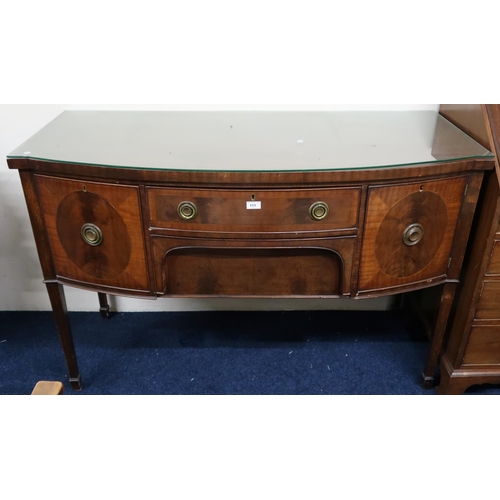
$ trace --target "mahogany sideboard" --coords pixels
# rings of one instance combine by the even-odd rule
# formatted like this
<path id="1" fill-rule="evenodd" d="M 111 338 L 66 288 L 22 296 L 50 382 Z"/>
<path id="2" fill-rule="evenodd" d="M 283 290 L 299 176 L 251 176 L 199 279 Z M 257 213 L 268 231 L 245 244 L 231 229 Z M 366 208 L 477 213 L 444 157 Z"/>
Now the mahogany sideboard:
<path id="1" fill-rule="evenodd" d="M 494 169 L 493 153 L 435 111 L 392 112 L 158 112 L 66 111 L 8 156 L 8 167 L 19 170 L 43 273 L 68 366 L 71 388 L 81 390 L 81 380 L 66 309 L 63 285 L 98 292 L 103 314 L 107 313 L 107 294 L 140 297 L 303 297 L 364 299 L 439 286 L 438 310 L 432 326 L 428 359 L 423 371 L 425 385 L 432 384 L 460 274 L 484 174 Z"/>

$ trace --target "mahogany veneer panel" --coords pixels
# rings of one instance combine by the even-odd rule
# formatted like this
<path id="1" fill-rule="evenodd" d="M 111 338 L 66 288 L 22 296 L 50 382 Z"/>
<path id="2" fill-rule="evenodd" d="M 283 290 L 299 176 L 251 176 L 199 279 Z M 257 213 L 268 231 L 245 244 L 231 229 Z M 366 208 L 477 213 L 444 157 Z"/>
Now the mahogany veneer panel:
<path id="1" fill-rule="evenodd" d="M 138 193 L 138 188 L 129 186 L 84 182 L 40 176 L 35 176 L 57 276 L 63 278 L 110 287 L 145 291 L 149 289 Z M 81 236 L 81 227 L 87 223 L 94 224 L 102 230 L 103 240 L 101 245 L 94 247 L 86 243 Z"/>
<path id="2" fill-rule="evenodd" d="M 228 296 L 232 295 L 247 296 L 272 295 L 321 296 L 339 296 L 341 288 L 341 263 L 338 255 L 330 251 L 317 249 L 234 249 L 212 248 L 188 248 L 171 251 L 165 258 L 165 292 L 170 295 L 219 295 Z"/>
<path id="3" fill-rule="evenodd" d="M 359 292 L 398 286 L 434 278 L 446 274 L 467 180 L 466 176 L 437 181 L 390 186 L 374 187 L 370 188 L 365 229 L 359 283 Z M 414 246 L 406 246 L 403 241 L 403 233 L 411 224 L 420 224 L 424 231 L 422 240 Z"/>
<path id="4" fill-rule="evenodd" d="M 150 215 L 150 223 L 152 227 L 197 231 L 233 232 L 256 232 L 272 234 L 273 232 L 322 231 L 357 228 L 361 188 L 354 187 L 343 189 L 313 190 L 257 190 L 253 191 L 239 190 L 214 190 L 148 189 L 148 200 Z M 183 221 L 177 213 L 178 205 L 186 200 L 196 204 L 198 212 L 196 218 L 190 221 Z M 314 221 L 309 214 L 309 209 L 315 202 L 323 202 L 329 205 L 329 213 L 322 221 Z M 261 209 L 253 210 L 247 209 L 247 203 L 253 201 L 261 203 Z"/>
<path id="5" fill-rule="evenodd" d="M 353 260 L 356 238 L 332 238 L 277 241 L 268 240 L 256 241 L 195 239 L 152 236 L 152 242 L 155 265 L 157 293 L 168 295 L 213 295 L 252 296 L 281 296 L 285 297 L 312 296 L 330 296 L 349 295 L 352 276 Z"/>

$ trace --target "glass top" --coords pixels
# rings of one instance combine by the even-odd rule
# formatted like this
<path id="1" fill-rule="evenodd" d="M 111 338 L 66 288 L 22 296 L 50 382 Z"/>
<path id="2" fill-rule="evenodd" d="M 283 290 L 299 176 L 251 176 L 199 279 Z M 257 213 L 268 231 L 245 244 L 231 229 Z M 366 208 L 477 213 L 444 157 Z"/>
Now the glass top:
<path id="1" fill-rule="evenodd" d="M 26 158 L 76 164 L 141 169 L 160 169 L 190 171 L 320 171 L 348 169 L 379 168 L 456 160 L 460 159 L 493 157 L 491 153 L 434 111 L 344 111 L 340 112 L 250 111 L 174 111 L 65 111 L 10 154 L 7 158 Z"/>

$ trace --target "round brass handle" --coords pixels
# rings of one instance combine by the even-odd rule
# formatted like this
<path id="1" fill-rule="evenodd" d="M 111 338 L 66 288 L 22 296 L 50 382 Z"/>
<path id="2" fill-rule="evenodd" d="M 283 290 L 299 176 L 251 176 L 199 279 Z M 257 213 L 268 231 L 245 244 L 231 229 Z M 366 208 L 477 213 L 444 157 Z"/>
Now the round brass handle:
<path id="1" fill-rule="evenodd" d="M 419 243 L 422 239 L 424 234 L 424 230 L 421 224 L 412 224 L 403 232 L 403 241 L 405 245 L 409 246 L 413 246 Z"/>
<path id="2" fill-rule="evenodd" d="M 103 241 L 103 237 L 102 232 L 99 227 L 93 224 L 88 223 L 83 225 L 81 231 L 81 235 L 84 241 L 88 244 L 92 246 L 99 246 Z"/>
<path id="3" fill-rule="evenodd" d="M 182 219 L 187 221 L 195 219 L 197 215 L 197 208 L 195 204 L 191 202 L 187 201 L 185 201 L 180 203 L 177 210 L 178 214 Z"/>
<path id="4" fill-rule="evenodd" d="M 309 212 L 311 218 L 316 221 L 320 221 L 326 218 L 329 212 L 329 207 L 326 203 L 322 202 L 316 202 L 310 207 Z"/>

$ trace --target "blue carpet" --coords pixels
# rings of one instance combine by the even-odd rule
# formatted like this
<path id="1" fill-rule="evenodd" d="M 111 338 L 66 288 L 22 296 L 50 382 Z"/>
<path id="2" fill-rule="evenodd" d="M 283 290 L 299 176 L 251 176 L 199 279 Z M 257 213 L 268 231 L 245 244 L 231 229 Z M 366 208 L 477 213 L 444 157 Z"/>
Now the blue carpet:
<path id="1" fill-rule="evenodd" d="M 38 380 L 58 380 L 64 383 L 66 395 L 155 395 L 295 395 L 405 395 L 418 394 L 433 395 L 435 391 L 422 389 L 420 375 L 426 360 L 428 342 L 417 334 L 399 312 L 316 312 L 225 312 L 173 313 L 119 313 L 106 320 L 97 313 L 70 313 L 77 355 L 83 382 L 83 392 L 74 394 L 67 381 L 67 372 L 51 312 L 0 312 L 0 395 L 29 394 Z M 499 386 L 478 386 L 467 390 L 471 394 L 500 394 Z"/>

